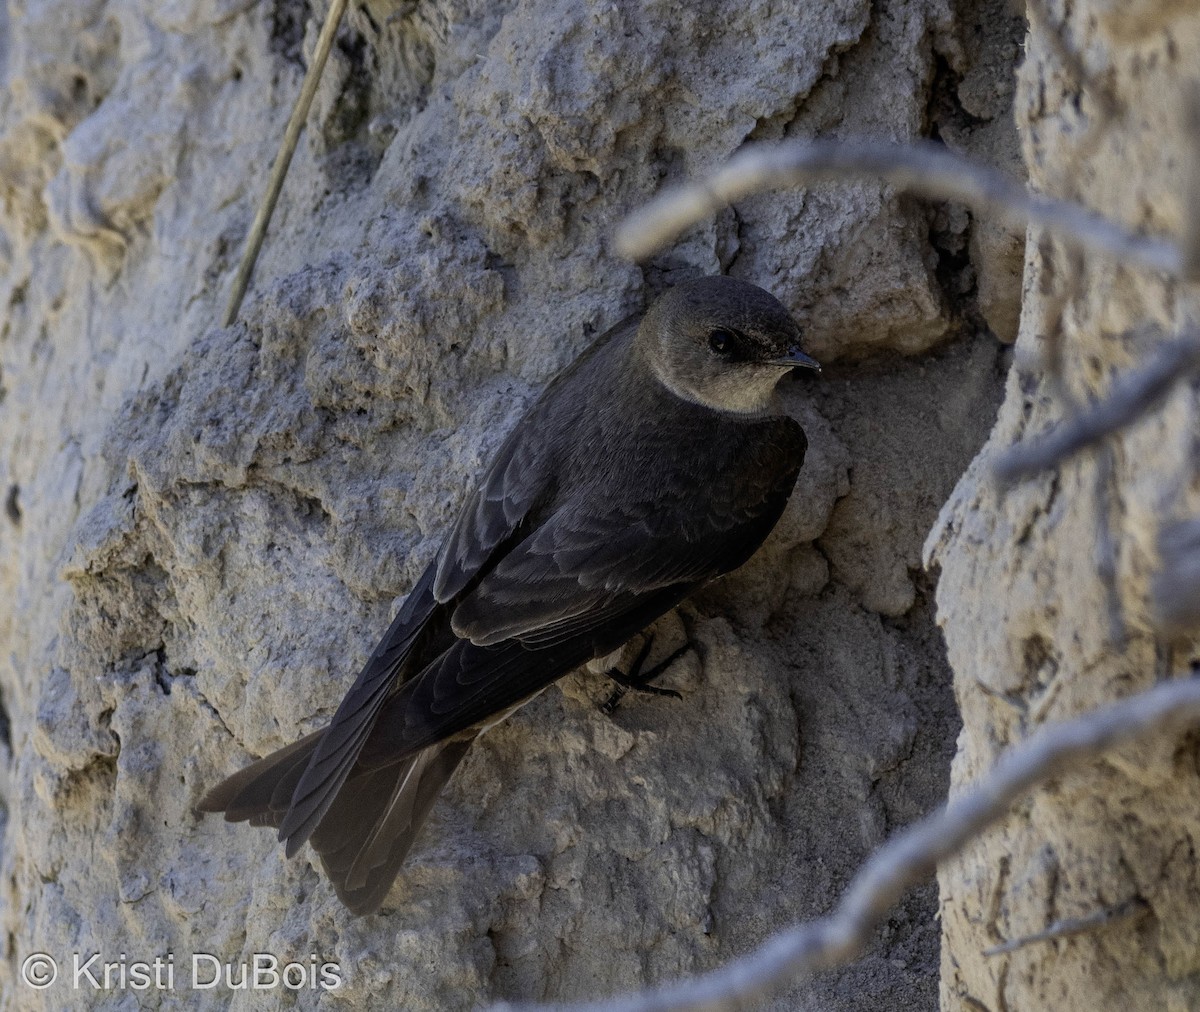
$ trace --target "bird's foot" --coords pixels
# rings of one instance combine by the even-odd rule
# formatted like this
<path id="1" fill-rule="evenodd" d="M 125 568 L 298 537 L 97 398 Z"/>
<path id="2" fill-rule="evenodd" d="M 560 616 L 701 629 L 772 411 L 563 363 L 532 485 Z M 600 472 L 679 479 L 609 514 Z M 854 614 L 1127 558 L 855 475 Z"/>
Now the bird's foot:
<path id="1" fill-rule="evenodd" d="M 632 691 L 661 696 L 667 696 L 682 700 L 682 695 L 675 690 L 658 687 L 648 684 L 667 669 L 670 665 L 690 649 L 690 644 L 686 643 L 659 663 L 644 671 L 642 669 L 653 645 L 654 639 L 651 634 L 646 639 L 633 663 L 629 675 L 616 668 L 610 669 L 605 673 L 616 685 L 608 699 L 600 706 L 601 712 L 611 716 L 626 693 Z"/>

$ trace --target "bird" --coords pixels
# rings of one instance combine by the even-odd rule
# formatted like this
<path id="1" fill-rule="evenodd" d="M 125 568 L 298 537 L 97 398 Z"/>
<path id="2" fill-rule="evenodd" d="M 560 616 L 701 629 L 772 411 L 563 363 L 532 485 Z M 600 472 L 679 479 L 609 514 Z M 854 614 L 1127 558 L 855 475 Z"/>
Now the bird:
<path id="1" fill-rule="evenodd" d="M 641 317 L 629 317 L 600 336 L 549 383 L 503 441 L 428 565 L 342 700 L 328 725 L 238 771 L 205 794 L 197 809 L 224 813 L 225 820 L 275 828 L 289 858 L 309 841 L 342 903 L 355 916 L 380 909 L 437 796 L 476 738 L 569 671 L 615 653 L 693 592 L 746 562 L 778 522 L 797 481 L 808 444 L 802 427 L 779 408 L 776 387 L 796 367 L 819 371 L 821 366 L 801 349 L 802 330 L 782 304 L 763 288 L 726 275 L 682 281 L 659 296 Z M 648 640 L 628 672 L 609 671 L 617 685 L 661 692 L 648 684 L 664 665 L 642 672 Z"/>

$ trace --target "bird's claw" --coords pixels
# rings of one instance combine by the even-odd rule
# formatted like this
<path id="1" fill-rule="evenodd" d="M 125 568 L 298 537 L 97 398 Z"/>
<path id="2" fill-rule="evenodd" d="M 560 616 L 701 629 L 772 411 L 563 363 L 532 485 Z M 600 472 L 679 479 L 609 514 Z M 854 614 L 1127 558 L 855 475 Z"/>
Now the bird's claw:
<path id="1" fill-rule="evenodd" d="M 650 653 L 654 637 L 649 635 L 639 652 L 628 675 L 615 668 L 609 670 L 605 673 L 617 686 L 600 708 L 601 712 L 611 716 L 626 693 L 631 691 L 660 696 L 665 696 L 682 699 L 682 695 L 676 690 L 658 687 L 648 684 L 691 648 L 687 642 L 662 661 L 646 671 L 642 671 L 642 667 Z"/>

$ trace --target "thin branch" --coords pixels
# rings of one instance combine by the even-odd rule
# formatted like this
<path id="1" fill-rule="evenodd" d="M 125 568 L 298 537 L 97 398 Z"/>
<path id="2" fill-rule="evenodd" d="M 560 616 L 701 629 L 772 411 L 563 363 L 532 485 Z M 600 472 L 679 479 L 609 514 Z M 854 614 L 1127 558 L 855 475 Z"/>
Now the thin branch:
<path id="1" fill-rule="evenodd" d="M 716 971 L 682 983 L 628 997 L 580 1005 L 536 1006 L 580 1012 L 655 1012 L 742 1009 L 752 1007 L 782 986 L 821 970 L 847 963 L 865 950 L 871 933 L 905 892 L 931 875 L 937 866 L 1006 815 L 1009 806 L 1032 789 L 1150 731 L 1160 735 L 1178 734 L 1200 722 L 1200 677 L 1169 681 L 1073 720 L 1042 728 L 1026 741 L 1005 753 L 991 772 L 940 811 L 914 824 L 882 847 L 867 861 L 830 917 L 785 929 L 756 951 Z"/>
<path id="2" fill-rule="evenodd" d="M 1150 910 L 1149 905 L 1143 898 L 1135 896 L 1114 907 L 1103 909 L 1083 917 L 1062 919 L 1054 922 L 1042 930 L 1027 936 L 1012 939 L 983 951 L 983 955 L 989 957 L 1007 954 L 1033 944 L 1091 932 L 1101 927 L 1140 916 Z"/>
<path id="3" fill-rule="evenodd" d="M 1115 382 L 1108 396 L 1094 406 L 1061 423 L 1043 437 L 1008 449 L 996 460 L 994 474 L 1003 483 L 1013 482 L 1056 466 L 1072 455 L 1095 444 L 1138 419 L 1161 403 L 1176 383 L 1200 372 L 1200 336 L 1189 334 L 1159 347 L 1145 366 Z"/>
<path id="4" fill-rule="evenodd" d="M 228 327 L 235 322 L 285 178 L 341 20 L 349 0 L 332 0 L 320 33 L 299 94 L 284 132 L 284 136 L 270 173 L 267 190 L 258 208 L 236 276 L 222 325 Z"/>
<path id="5" fill-rule="evenodd" d="M 956 201 L 1018 227 L 1032 224 L 1050 229 L 1064 241 L 1108 253 L 1126 263 L 1183 278 L 1185 257 L 1177 242 L 1137 235 L 1073 202 L 1058 200 L 1029 191 L 1024 185 L 937 144 L 925 141 L 902 145 L 871 141 L 838 142 L 818 140 L 748 147 L 703 180 L 668 191 L 625 220 L 617 230 L 617 250 L 634 261 L 651 255 L 693 224 L 702 221 L 717 210 L 744 197 L 775 188 L 805 185 L 824 180 L 879 178 L 901 191 L 934 200 Z"/>

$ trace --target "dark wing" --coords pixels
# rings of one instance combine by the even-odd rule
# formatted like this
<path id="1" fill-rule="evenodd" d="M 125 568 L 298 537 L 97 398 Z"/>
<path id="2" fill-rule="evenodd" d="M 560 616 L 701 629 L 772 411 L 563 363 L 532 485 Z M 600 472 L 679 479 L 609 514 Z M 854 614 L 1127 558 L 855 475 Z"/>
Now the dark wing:
<path id="1" fill-rule="evenodd" d="M 504 442 L 478 486 L 468 497 L 439 554 L 433 592 L 438 602 L 447 602 L 460 594 L 486 564 L 492 555 L 514 532 L 533 507 L 547 497 L 550 490 L 552 468 L 551 451 L 547 441 L 536 438 L 541 429 L 536 411 L 523 419 Z"/>
<path id="2" fill-rule="evenodd" d="M 488 726 L 559 677 L 593 657 L 610 653 L 689 595 L 696 585 L 683 583 L 642 595 L 631 594 L 612 600 L 594 614 L 589 628 L 581 623 L 575 634 L 547 646 L 530 647 L 515 638 L 492 647 L 482 647 L 461 639 L 388 701 L 374 733 L 358 760 L 360 769 L 392 766 L 415 753 L 477 725 Z"/>
<path id="3" fill-rule="evenodd" d="M 286 853 L 290 857 L 302 846 L 330 805 L 349 773 L 404 665 L 437 606 L 432 590 L 436 566 L 430 565 L 411 592 L 394 620 L 343 699 L 300 776 L 291 775 L 275 787 L 279 796 L 285 783 L 291 789 L 289 806 L 279 825 L 279 839 L 287 841 Z"/>
<path id="4" fill-rule="evenodd" d="M 575 423 L 569 412 L 582 410 L 585 404 L 580 396 L 562 395 L 561 388 L 575 382 L 591 360 L 612 343 L 627 337 L 636 327 L 639 317 L 630 316 L 606 331 L 549 385 L 503 443 L 478 486 L 467 499 L 439 555 L 434 591 L 437 601 L 447 603 L 462 593 L 486 565 L 499 548 L 514 535 L 523 521 L 554 496 L 556 476 L 556 435 L 569 437 Z"/>
<path id="5" fill-rule="evenodd" d="M 397 680 L 422 631 L 442 602 L 456 595 L 473 580 L 529 513 L 550 492 L 551 453 L 534 409 L 504 443 L 476 490 L 470 495 L 437 560 L 429 566 L 361 673 L 344 697 L 330 725 L 297 784 L 289 810 L 279 826 L 279 839 L 287 841 L 286 853 L 291 857 L 316 829 L 353 768 L 363 746 L 377 723 L 382 705 L 396 687 Z"/>
<path id="6" fill-rule="evenodd" d="M 617 501 L 598 493 L 564 504 L 530 536 L 510 550 L 454 610 L 451 622 L 456 634 L 484 647 L 515 638 L 529 646 L 550 645 L 604 621 L 609 604 L 681 583 L 698 586 L 745 563 L 775 525 L 793 489 L 806 447 L 804 433 L 792 419 L 776 418 L 754 426 L 726 451 L 731 459 L 701 475 L 683 466 L 658 473 L 651 492 Z"/>
<path id="7" fill-rule="evenodd" d="M 387 702 L 387 712 L 361 759 L 366 767 L 399 761 L 413 752 L 507 710 L 584 661 L 615 649 L 703 584 L 745 562 L 775 526 L 795 483 L 806 445 L 801 429 L 789 419 L 771 419 L 769 433 L 747 440 L 739 464 L 708 485 L 681 475 L 676 485 L 662 484 L 653 498 L 632 499 L 618 509 L 601 495 L 562 507 L 525 540 L 513 547 L 458 605 L 451 619 L 455 631 L 462 637 Z"/>

